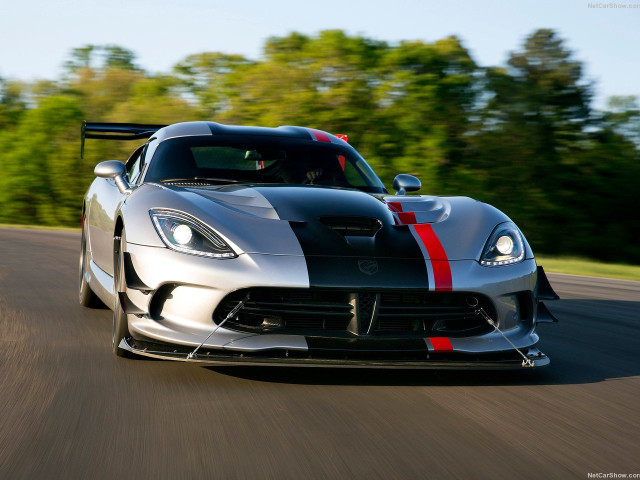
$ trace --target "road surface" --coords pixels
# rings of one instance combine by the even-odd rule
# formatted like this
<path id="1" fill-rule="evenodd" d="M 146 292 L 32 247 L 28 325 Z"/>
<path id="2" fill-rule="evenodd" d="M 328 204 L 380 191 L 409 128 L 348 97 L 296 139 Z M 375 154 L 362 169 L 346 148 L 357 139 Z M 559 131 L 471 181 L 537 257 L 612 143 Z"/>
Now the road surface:
<path id="1" fill-rule="evenodd" d="M 79 235 L 75 233 L 0 228 L 0 479 L 150 478 L 407 479 L 442 478 L 518 479 L 569 478 L 587 479 L 589 473 L 640 474 L 640 283 L 551 274 L 549 279 L 563 300 L 548 304 L 561 323 L 540 326 L 541 349 L 551 357 L 551 367 L 536 371 L 492 372 L 373 371 L 365 370 L 227 367 L 208 368 L 163 361 L 118 359 L 110 353 L 111 311 L 80 308 L 76 293 Z"/>

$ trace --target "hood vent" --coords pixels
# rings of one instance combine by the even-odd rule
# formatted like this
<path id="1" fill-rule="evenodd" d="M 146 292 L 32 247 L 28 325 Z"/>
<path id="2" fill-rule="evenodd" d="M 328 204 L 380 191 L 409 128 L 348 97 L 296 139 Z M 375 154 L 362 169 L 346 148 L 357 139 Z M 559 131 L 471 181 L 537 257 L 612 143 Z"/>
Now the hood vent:
<path id="1" fill-rule="evenodd" d="M 372 237 L 383 227 L 381 221 L 375 218 L 352 216 L 323 216 L 318 219 L 324 225 L 343 236 Z"/>

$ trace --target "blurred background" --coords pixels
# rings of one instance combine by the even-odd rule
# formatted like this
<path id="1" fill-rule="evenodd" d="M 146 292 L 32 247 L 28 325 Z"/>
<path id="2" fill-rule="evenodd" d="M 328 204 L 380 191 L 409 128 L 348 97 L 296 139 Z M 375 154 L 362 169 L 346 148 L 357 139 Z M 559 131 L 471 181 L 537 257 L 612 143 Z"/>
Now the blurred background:
<path id="1" fill-rule="evenodd" d="M 36 0 L 2 8 L 8 12 L 0 36 L 0 223 L 77 227 L 80 222 L 82 196 L 92 180 L 94 164 L 106 159 L 126 160 L 137 142 L 87 142 L 84 159 L 79 158 L 81 121 L 160 123 L 199 120 L 267 126 L 303 125 L 349 136 L 349 141 L 370 162 L 389 189 L 396 173 L 411 173 L 423 182 L 422 194 L 471 196 L 505 211 L 520 227 L 537 253 L 578 256 L 635 264 L 640 264 L 640 96 L 638 54 L 640 3 L 556 2 L 427 2 L 407 0 L 387 2 L 262 3 L 247 1 L 231 7 L 220 2 L 116 1 L 99 6 Z"/>

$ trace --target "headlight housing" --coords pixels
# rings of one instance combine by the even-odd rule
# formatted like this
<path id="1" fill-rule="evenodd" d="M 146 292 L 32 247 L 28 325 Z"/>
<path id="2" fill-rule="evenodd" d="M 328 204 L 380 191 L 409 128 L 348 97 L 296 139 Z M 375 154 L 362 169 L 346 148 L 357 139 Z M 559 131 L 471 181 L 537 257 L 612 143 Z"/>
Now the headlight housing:
<path id="1" fill-rule="evenodd" d="M 208 227 L 191 216 L 177 211 L 161 209 L 151 209 L 149 213 L 156 230 L 166 246 L 173 250 L 190 254 L 216 258 L 233 258 L 238 256 L 219 236 Z"/>
<path id="2" fill-rule="evenodd" d="M 525 256 L 525 250 L 522 235 L 516 225 L 511 222 L 505 222 L 497 226 L 492 233 L 486 245 L 480 258 L 481 265 L 493 267 L 517 263 L 522 261 Z"/>

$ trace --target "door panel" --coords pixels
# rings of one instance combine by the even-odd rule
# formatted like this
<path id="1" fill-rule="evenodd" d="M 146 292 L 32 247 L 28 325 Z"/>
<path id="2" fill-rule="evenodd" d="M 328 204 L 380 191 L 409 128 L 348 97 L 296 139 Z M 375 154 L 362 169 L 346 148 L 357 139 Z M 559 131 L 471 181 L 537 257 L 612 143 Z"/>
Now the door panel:
<path id="1" fill-rule="evenodd" d="M 97 178 L 92 185 L 89 194 L 87 210 L 88 219 L 89 237 L 92 259 L 99 267 L 110 275 L 113 275 L 113 240 L 115 224 L 115 216 L 120 204 L 124 197 L 119 191 L 112 179 Z"/>

